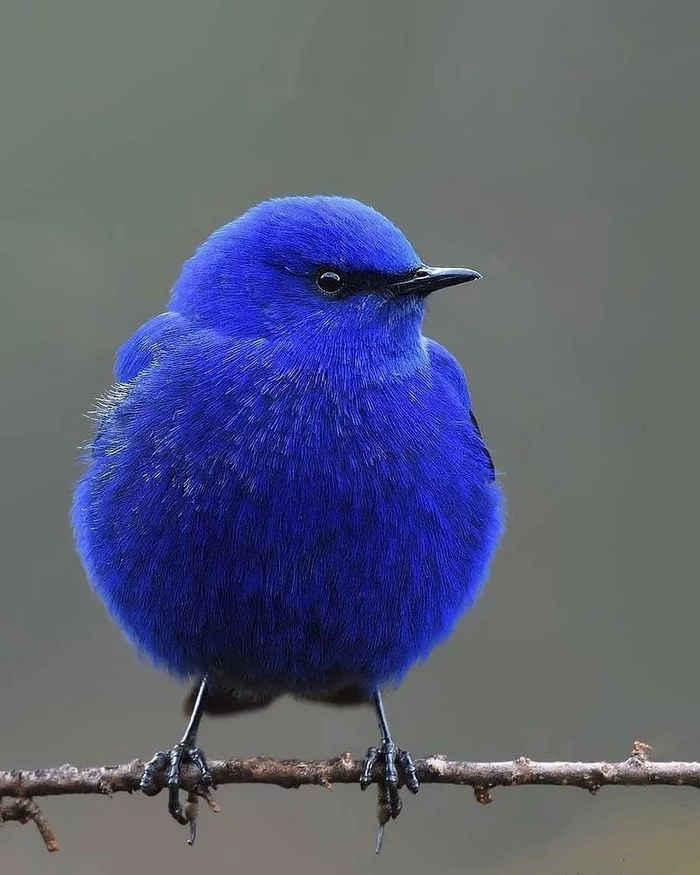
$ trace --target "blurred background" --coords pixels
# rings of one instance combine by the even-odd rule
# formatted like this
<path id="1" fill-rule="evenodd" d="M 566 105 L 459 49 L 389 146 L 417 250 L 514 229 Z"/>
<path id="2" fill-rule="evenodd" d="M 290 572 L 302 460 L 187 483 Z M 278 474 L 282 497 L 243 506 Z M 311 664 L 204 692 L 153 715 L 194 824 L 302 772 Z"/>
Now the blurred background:
<path id="1" fill-rule="evenodd" d="M 418 756 L 438 752 L 458 759 L 620 759 L 642 738 L 659 758 L 700 758 L 700 681 L 698 677 L 697 388 L 698 33 L 700 9 L 694 2 L 513 0 L 315 0 L 197 1 L 5 0 L 0 13 L 0 330 L 1 768 L 108 763 L 146 756 L 180 736 L 181 686 L 138 662 L 91 592 L 74 551 L 67 517 L 78 449 L 91 427 L 83 414 L 110 384 L 114 350 L 139 324 L 162 309 L 182 261 L 212 229 L 266 196 L 333 191 L 369 201 L 400 224 L 429 263 L 468 263 L 486 275 L 478 286 L 450 290 L 434 298 L 427 332 L 454 350 L 468 371 L 480 422 L 502 473 L 511 511 L 508 534 L 483 597 L 447 645 L 414 671 L 387 704 L 396 735 Z M 64 846 L 50 857 L 32 828 L 9 823 L 0 833 L 1 875 L 115 875 L 126 871 L 177 874 L 199 869 L 247 873 L 473 873 L 513 875 L 696 875 L 700 866 L 700 794 L 689 789 L 605 789 L 596 798 L 573 788 L 496 789 L 494 805 L 481 808 L 467 789 L 427 786 L 388 830 L 383 855 L 374 858 L 374 800 L 353 787 L 291 790 L 240 786 L 220 790 L 221 815 L 202 812 L 198 845 L 191 851 L 159 798 L 52 798 L 43 805 Z M 372 713 L 283 702 L 260 714 L 204 725 L 200 740 L 210 756 L 330 756 L 349 749 L 359 756 L 377 735 Z"/>

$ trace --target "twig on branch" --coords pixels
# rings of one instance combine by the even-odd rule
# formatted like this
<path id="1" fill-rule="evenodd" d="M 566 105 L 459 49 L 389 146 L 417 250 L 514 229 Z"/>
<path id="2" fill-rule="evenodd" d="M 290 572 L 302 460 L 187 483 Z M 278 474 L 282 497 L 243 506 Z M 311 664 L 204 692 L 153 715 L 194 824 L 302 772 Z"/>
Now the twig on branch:
<path id="1" fill-rule="evenodd" d="M 60 850 L 60 844 L 57 837 L 40 808 L 31 798 L 19 798 L 9 802 L 0 803 L 0 825 L 12 820 L 25 824 L 30 821 L 34 822 L 49 852 L 55 852 Z"/>
<path id="2" fill-rule="evenodd" d="M 492 801 L 490 790 L 496 787 L 517 786 L 572 786 L 585 789 L 594 794 L 603 786 L 687 786 L 700 788 L 700 762 L 653 762 L 648 759 L 649 745 L 636 741 L 629 757 L 621 762 L 537 762 L 524 757 L 511 761 L 486 763 L 448 760 L 441 754 L 415 761 L 417 776 L 422 784 L 451 784 L 471 787 L 478 802 L 486 804 Z M 33 807 L 21 815 L 5 814 L 15 803 L 0 805 L 0 819 L 34 820 L 49 848 L 48 834 L 57 847 L 57 841 L 31 797 L 77 794 L 111 794 L 137 791 L 145 763 L 138 759 L 126 764 L 81 768 L 69 765 L 45 769 L 0 771 L 0 797 L 8 796 Z M 209 765 L 216 784 L 268 784 L 288 788 L 296 788 L 306 785 L 319 785 L 331 789 L 334 784 L 356 783 L 359 779 L 362 762 L 347 754 L 323 761 L 281 760 L 259 757 L 242 760 L 211 761 Z M 215 805 L 198 785 L 198 773 L 191 765 L 183 769 L 182 788 L 202 795 Z M 376 769 L 374 781 L 381 780 L 381 769 Z M 161 788 L 165 785 L 165 778 L 160 776 Z"/>

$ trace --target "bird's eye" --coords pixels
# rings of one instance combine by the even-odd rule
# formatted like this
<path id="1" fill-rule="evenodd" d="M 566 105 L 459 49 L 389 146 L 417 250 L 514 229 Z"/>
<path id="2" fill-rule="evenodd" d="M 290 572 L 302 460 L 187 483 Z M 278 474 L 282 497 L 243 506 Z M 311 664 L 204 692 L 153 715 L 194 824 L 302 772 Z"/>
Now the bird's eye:
<path id="1" fill-rule="evenodd" d="M 344 282 L 343 278 L 338 272 L 330 270 L 325 270 L 318 273 L 316 280 L 316 285 L 321 291 L 327 294 L 337 294 L 343 288 Z"/>

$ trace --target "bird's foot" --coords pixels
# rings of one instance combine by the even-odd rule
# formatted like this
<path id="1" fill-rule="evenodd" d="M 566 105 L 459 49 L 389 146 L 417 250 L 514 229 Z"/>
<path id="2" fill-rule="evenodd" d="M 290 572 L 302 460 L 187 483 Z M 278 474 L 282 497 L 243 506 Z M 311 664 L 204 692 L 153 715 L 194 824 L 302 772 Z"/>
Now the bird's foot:
<path id="1" fill-rule="evenodd" d="M 378 784 L 378 803 L 377 816 L 379 825 L 375 850 L 378 854 L 382 846 L 385 823 L 398 817 L 402 809 L 402 803 L 399 793 L 399 788 L 403 783 L 413 795 L 419 792 L 420 786 L 416 774 L 416 769 L 409 751 L 398 747 L 391 739 L 384 739 L 380 747 L 369 747 L 364 761 L 360 778 L 360 786 L 363 791 L 370 785 L 375 764 L 380 761 L 383 765 L 383 774 Z"/>
<path id="2" fill-rule="evenodd" d="M 183 765 L 191 763 L 200 771 L 200 786 L 209 789 L 214 783 L 205 755 L 201 749 L 185 741 L 181 741 L 168 751 L 158 751 L 146 765 L 140 783 L 140 789 L 145 795 L 154 796 L 161 790 L 157 777 L 158 773 L 165 772 L 166 783 L 168 790 L 168 812 L 180 824 L 190 826 L 189 845 L 194 844 L 196 833 L 196 806 L 191 806 L 189 811 L 184 811 L 180 801 L 181 773 Z"/>

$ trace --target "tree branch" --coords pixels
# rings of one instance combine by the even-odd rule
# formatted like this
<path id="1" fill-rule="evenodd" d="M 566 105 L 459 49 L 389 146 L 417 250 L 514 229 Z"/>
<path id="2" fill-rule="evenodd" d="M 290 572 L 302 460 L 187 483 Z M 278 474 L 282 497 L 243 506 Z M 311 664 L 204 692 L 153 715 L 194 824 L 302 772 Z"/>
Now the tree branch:
<path id="1" fill-rule="evenodd" d="M 490 790 L 496 787 L 535 785 L 540 786 L 572 786 L 585 789 L 594 794 L 603 786 L 687 786 L 700 788 L 700 762 L 651 762 L 648 757 L 649 745 L 637 740 L 629 757 L 621 762 L 537 762 L 524 757 L 511 761 L 486 763 L 448 760 L 440 754 L 415 761 L 417 776 L 422 784 L 451 784 L 471 787 L 478 802 L 486 804 L 492 801 Z M 0 804 L 0 822 L 10 819 L 35 822 L 50 850 L 59 849 L 57 840 L 32 798 L 72 794 L 109 794 L 138 791 L 144 763 L 138 759 L 126 764 L 81 768 L 69 765 L 44 769 L 0 771 L 0 796 L 14 797 L 16 801 Z M 216 784 L 269 784 L 287 788 L 296 788 L 306 785 L 321 785 L 331 790 L 334 784 L 356 783 L 359 779 L 362 763 L 348 754 L 322 761 L 280 760 L 262 757 L 208 763 Z M 198 787 L 198 773 L 191 765 L 183 770 L 182 787 L 192 795 L 196 792 L 216 807 L 205 791 Z M 381 779 L 381 768 L 375 772 L 375 783 Z M 165 777 L 160 775 L 160 787 L 165 786 Z"/>

